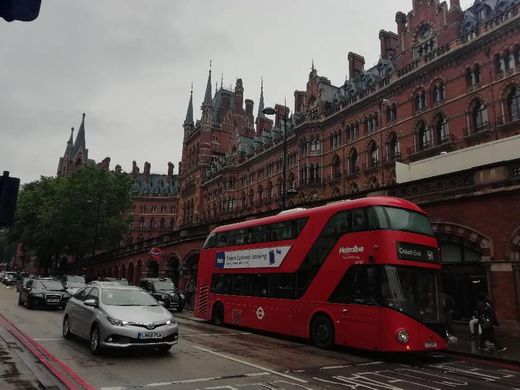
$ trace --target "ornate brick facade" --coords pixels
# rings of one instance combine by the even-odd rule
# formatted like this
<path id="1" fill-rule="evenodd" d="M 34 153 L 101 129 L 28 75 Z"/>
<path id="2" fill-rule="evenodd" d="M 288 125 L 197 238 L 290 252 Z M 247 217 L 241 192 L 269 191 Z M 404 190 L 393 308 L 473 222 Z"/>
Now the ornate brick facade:
<path id="1" fill-rule="evenodd" d="M 171 274 L 182 287 L 186 276 L 195 277 L 198 253 L 208 229 L 222 223 L 256 217 L 280 211 L 283 186 L 281 182 L 285 167 L 287 189 L 292 189 L 287 206 L 311 206 L 337 199 L 383 193 L 405 197 L 418 203 L 431 214 L 442 247 L 444 287 L 457 301 L 456 318 L 468 319 L 478 291 L 488 292 L 496 302 L 498 315 L 509 332 L 520 332 L 520 208 L 517 201 L 520 187 L 520 161 L 510 156 L 502 160 L 474 159 L 474 167 L 465 167 L 463 151 L 489 144 L 488 150 L 506 150 L 508 144 L 517 144 L 520 131 L 520 4 L 509 0 L 477 1 L 468 10 L 462 11 L 458 1 L 414 0 L 412 12 L 396 14 L 396 32 L 380 31 L 380 61 L 374 66 L 365 70 L 365 60 L 360 54 L 348 53 L 348 78 L 342 86 L 335 86 L 312 66 L 305 90 L 294 92 L 294 114 L 284 105 L 276 105 L 273 121 L 265 117 L 262 90 L 257 117 L 253 116 L 253 101 L 245 100 L 242 80 L 238 80 L 233 92 L 222 87 L 213 94 L 210 71 L 200 120 L 193 119 L 193 94 L 190 98 L 185 122 L 182 161 L 179 166 L 180 186 L 177 227 L 173 232 L 106 253 L 88 262 L 92 276 L 115 274 L 137 281 L 142 275 Z M 431 173 L 429 177 L 403 182 L 398 180 L 397 172 L 404 163 L 411 169 L 419 163 L 431 168 L 438 157 L 454 156 L 451 164 L 460 168 Z M 148 253 L 153 246 L 162 248 L 161 260 L 155 262 Z"/>

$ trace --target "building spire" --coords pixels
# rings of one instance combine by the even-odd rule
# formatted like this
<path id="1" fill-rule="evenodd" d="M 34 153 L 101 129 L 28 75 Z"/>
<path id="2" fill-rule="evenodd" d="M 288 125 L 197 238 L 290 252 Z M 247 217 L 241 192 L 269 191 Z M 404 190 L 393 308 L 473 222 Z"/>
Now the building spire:
<path id="1" fill-rule="evenodd" d="M 185 124 L 193 124 L 193 81 L 191 84 L 191 88 L 190 97 L 185 120 Z"/>
<path id="2" fill-rule="evenodd" d="M 204 101 L 203 100 L 203 105 L 211 105 L 212 103 L 212 93 L 211 70 L 211 66 L 212 62 L 210 59 L 210 66 L 208 79 L 207 84 Z"/>
<path id="3" fill-rule="evenodd" d="M 83 113 L 82 116 L 82 121 L 75 140 L 73 148 L 73 156 L 74 156 L 81 150 L 85 151 L 86 149 L 85 132 L 85 113 Z"/>
<path id="4" fill-rule="evenodd" d="M 71 132 L 69 140 L 68 140 L 67 144 L 72 146 L 73 144 L 73 139 L 74 127 L 71 127 Z"/>
<path id="5" fill-rule="evenodd" d="M 257 117 L 265 117 L 265 115 L 263 112 L 264 108 L 264 104 L 263 87 L 263 76 L 261 79 L 261 92 L 259 102 L 258 114 Z"/>

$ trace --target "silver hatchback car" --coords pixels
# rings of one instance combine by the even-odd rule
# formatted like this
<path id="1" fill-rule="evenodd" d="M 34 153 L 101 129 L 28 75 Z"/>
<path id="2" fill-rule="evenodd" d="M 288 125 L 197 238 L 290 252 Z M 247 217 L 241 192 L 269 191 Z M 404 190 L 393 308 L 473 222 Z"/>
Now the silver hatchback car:
<path id="1" fill-rule="evenodd" d="M 154 299 L 150 294 L 138 287 L 113 284 L 96 284 L 86 286 L 70 298 L 66 306 L 63 321 L 63 336 L 67 338 L 76 335 L 89 340 L 92 354 L 98 354 L 105 348 L 151 347 L 166 351 L 178 342 L 178 327 L 173 315 Z"/>

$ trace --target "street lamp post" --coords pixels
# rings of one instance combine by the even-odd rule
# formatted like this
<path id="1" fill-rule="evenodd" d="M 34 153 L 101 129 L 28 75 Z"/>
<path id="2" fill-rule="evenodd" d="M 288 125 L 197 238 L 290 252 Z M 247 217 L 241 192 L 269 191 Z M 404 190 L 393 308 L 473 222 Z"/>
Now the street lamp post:
<path id="1" fill-rule="evenodd" d="M 287 192 L 286 187 L 286 165 L 287 143 L 287 108 L 285 100 L 284 102 L 284 114 L 283 118 L 284 122 L 283 131 L 283 145 L 282 168 L 282 180 L 281 203 L 281 207 L 284 211 L 286 207 L 286 196 Z M 276 113 L 275 109 L 271 107 L 265 107 L 262 112 L 267 115 L 272 115 Z"/>

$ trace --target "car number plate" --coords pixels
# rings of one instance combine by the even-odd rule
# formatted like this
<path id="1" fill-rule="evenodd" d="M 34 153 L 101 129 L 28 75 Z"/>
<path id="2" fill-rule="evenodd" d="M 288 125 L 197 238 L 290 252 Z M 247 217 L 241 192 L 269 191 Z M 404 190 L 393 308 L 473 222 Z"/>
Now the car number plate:
<path id="1" fill-rule="evenodd" d="M 437 342 L 425 342 L 425 345 L 424 343 L 425 348 L 436 348 L 437 346 Z"/>
<path id="2" fill-rule="evenodd" d="M 57 303 L 61 300 L 57 299 L 47 299 L 47 302 L 50 303 Z"/>
<path id="3" fill-rule="evenodd" d="M 162 338 L 162 334 L 157 332 L 139 332 L 138 335 L 138 339 L 157 339 Z"/>

